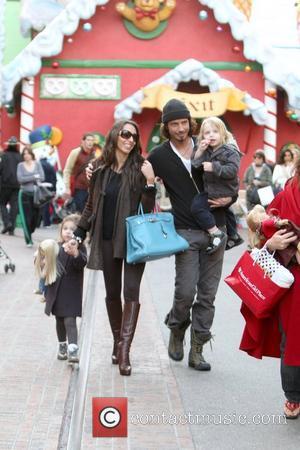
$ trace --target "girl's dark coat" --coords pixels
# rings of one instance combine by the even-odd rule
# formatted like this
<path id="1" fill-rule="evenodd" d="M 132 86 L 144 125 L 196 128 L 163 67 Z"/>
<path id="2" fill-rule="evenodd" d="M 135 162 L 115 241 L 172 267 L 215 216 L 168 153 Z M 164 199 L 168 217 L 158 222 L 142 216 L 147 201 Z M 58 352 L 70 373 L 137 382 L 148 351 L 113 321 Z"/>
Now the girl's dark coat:
<path id="1" fill-rule="evenodd" d="M 112 241 L 113 243 L 113 258 L 125 258 L 126 252 L 126 217 L 137 214 L 138 206 L 141 200 L 145 212 L 149 212 L 153 209 L 155 201 L 155 188 L 145 188 L 146 180 L 141 171 L 137 177 L 135 185 L 132 189 L 125 173 L 123 171 L 122 176 L 121 185 L 117 202 Z M 86 231 L 90 231 L 91 243 L 91 249 L 87 267 L 91 269 L 98 269 L 103 270 L 102 239 L 103 227 L 102 228 L 103 219 L 103 208 L 105 192 L 109 179 L 110 169 L 106 167 L 99 167 L 92 176 L 88 200 L 79 222 L 78 227 Z"/>
<path id="2" fill-rule="evenodd" d="M 81 317 L 82 311 L 83 272 L 84 267 L 87 261 L 87 253 L 84 245 L 80 245 L 78 258 L 76 258 L 67 254 L 61 245 L 57 259 L 58 267 L 61 274 L 53 284 L 47 286 L 45 297 L 46 299 L 45 313 L 48 315 L 52 314 L 59 317 Z"/>

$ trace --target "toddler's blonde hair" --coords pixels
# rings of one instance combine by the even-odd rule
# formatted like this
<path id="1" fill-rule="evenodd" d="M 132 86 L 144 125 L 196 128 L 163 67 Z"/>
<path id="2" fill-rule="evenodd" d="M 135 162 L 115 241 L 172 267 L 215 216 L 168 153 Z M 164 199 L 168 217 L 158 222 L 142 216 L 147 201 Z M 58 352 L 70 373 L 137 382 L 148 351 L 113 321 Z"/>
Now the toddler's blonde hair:
<path id="1" fill-rule="evenodd" d="M 261 242 L 264 238 L 264 237 L 261 233 L 260 228 L 261 230 L 261 223 L 263 219 L 266 215 L 266 211 L 264 207 L 262 205 L 258 204 L 254 206 L 254 207 L 247 215 L 246 220 L 249 230 L 249 243 L 251 247 L 251 248 L 260 246 Z"/>
<path id="2" fill-rule="evenodd" d="M 59 274 L 59 271 L 57 265 L 57 258 L 59 251 L 59 245 L 55 240 L 51 239 L 46 239 L 40 243 L 38 247 L 37 252 L 34 263 L 36 273 L 39 278 L 45 278 L 45 285 L 49 285 L 55 282 Z"/>
<path id="3" fill-rule="evenodd" d="M 221 136 L 221 145 L 226 144 L 235 144 L 236 146 L 236 142 L 231 132 L 228 131 L 224 123 L 220 118 L 214 116 L 206 118 L 202 121 L 200 129 L 198 136 L 198 141 L 200 141 L 204 139 L 204 128 L 207 124 L 215 126 L 218 130 Z"/>

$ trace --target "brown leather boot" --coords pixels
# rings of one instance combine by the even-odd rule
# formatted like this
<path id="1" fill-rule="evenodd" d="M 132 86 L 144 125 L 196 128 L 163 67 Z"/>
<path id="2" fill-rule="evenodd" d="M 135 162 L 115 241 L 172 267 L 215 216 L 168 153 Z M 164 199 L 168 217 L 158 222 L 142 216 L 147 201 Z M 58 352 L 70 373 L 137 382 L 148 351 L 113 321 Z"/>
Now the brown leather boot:
<path id="1" fill-rule="evenodd" d="M 121 300 L 115 301 L 110 301 L 106 300 L 106 306 L 109 320 L 114 340 L 113 350 L 112 355 L 112 364 L 118 364 L 117 350 L 117 346 L 120 339 L 121 326 L 122 320 L 122 307 Z"/>
<path id="2" fill-rule="evenodd" d="M 134 301 L 130 302 L 126 302 L 124 305 L 120 341 L 118 345 L 118 352 L 119 370 L 121 375 L 129 376 L 131 373 L 131 366 L 129 358 L 129 354 L 130 348 L 134 335 L 136 327 L 140 306 L 139 302 Z"/>

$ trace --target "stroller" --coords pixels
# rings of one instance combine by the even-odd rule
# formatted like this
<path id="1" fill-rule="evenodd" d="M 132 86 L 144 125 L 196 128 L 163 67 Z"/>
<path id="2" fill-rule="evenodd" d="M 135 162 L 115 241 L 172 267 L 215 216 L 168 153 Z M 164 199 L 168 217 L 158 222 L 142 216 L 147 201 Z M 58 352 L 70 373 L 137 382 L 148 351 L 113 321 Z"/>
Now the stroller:
<path id="1" fill-rule="evenodd" d="M 0 242 L 0 259 L 4 258 L 5 260 L 6 261 L 4 265 L 4 270 L 7 274 L 10 269 L 14 274 L 15 270 L 15 264 L 13 264 L 11 259 L 7 254 L 3 248 L 2 247 Z"/>

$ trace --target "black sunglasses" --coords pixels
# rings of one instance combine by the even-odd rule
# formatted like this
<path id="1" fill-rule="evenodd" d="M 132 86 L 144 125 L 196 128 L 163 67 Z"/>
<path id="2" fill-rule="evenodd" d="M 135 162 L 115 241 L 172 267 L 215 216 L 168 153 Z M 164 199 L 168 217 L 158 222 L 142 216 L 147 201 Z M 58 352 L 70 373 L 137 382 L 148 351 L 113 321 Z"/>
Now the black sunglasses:
<path id="1" fill-rule="evenodd" d="M 122 130 L 121 130 L 119 134 L 122 138 L 127 140 L 131 138 L 132 138 L 135 143 L 137 142 L 138 137 L 136 133 L 133 133 L 128 130 L 124 129 Z"/>

